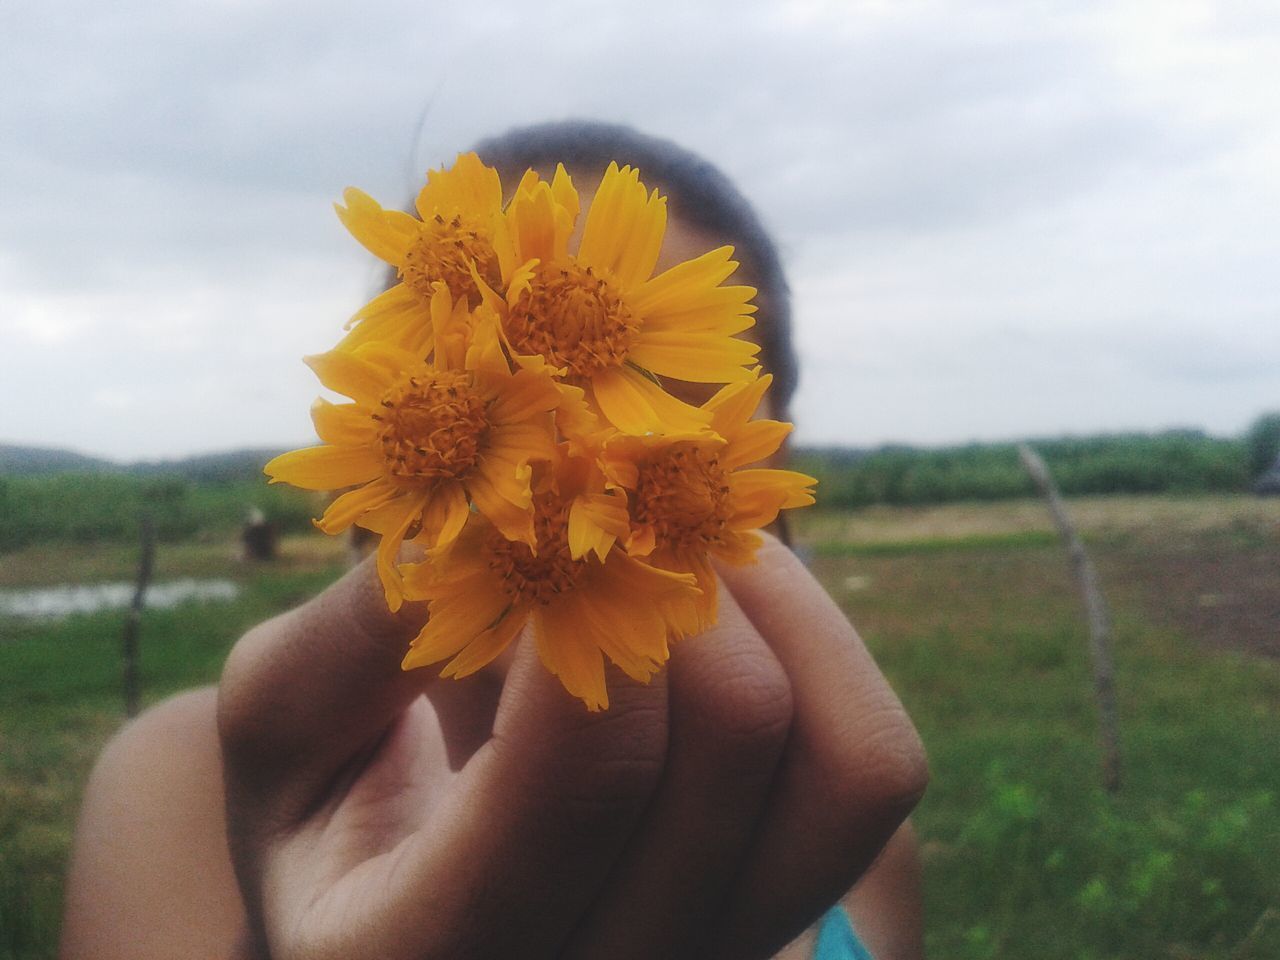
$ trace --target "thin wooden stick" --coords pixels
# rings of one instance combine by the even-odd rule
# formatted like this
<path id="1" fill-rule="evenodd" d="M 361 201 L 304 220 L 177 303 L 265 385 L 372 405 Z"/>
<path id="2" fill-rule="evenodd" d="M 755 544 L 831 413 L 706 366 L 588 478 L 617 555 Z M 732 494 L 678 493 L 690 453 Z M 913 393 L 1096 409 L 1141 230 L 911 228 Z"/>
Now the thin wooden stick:
<path id="1" fill-rule="evenodd" d="M 140 518 L 140 543 L 141 549 L 135 591 L 125 620 L 123 638 L 123 694 L 126 716 L 133 717 L 138 714 L 140 705 L 139 632 L 146 592 L 152 572 L 154 553 L 154 530 L 149 512 L 144 512 Z"/>
<path id="2" fill-rule="evenodd" d="M 1093 673 L 1094 687 L 1099 714 L 1099 729 L 1103 758 L 1103 785 L 1108 792 L 1114 793 L 1119 790 L 1121 778 L 1120 737 L 1115 694 L 1113 665 L 1110 647 L 1111 625 L 1108 609 L 1100 587 L 1096 570 L 1071 521 L 1056 485 L 1043 459 L 1029 445 L 1021 444 L 1018 448 L 1020 459 L 1044 498 L 1069 555 L 1074 576 L 1083 598 L 1089 629 L 1089 647 Z"/>

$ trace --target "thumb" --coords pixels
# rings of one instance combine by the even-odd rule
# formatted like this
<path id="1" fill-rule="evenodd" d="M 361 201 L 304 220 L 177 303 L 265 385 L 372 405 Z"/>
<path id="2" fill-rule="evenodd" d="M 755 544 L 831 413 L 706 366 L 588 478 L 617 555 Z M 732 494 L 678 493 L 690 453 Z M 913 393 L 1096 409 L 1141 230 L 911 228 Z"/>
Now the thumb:
<path id="1" fill-rule="evenodd" d="M 232 648 L 219 687 L 218 722 L 230 785 L 244 786 L 279 798 L 282 814 L 309 806 L 319 788 L 378 737 L 434 677 L 433 671 L 401 671 L 400 660 L 426 619 L 426 604 L 406 604 L 395 614 L 389 610 L 371 557 L 309 602 L 252 629 Z"/>

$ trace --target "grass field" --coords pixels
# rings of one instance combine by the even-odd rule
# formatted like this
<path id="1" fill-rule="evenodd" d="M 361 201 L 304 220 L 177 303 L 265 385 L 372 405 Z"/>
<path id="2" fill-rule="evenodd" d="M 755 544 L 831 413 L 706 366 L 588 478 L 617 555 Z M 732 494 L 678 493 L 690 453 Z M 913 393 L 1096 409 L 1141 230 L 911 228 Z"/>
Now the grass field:
<path id="1" fill-rule="evenodd" d="M 0 959 L 48 958 L 55 955 L 62 881 L 80 794 L 95 756 L 122 722 L 119 647 L 124 614 L 106 613 L 38 625 L 0 620 Z M 234 603 L 191 605 L 166 611 L 147 611 L 141 631 L 143 681 L 147 702 L 154 702 L 177 690 L 215 680 L 232 641 L 249 626 L 310 596 L 342 570 L 340 545 L 317 534 L 284 541 L 281 561 L 269 567 L 245 567 L 237 561 L 234 543 L 217 541 L 159 546 L 155 581 L 191 576 L 228 577 L 242 584 L 242 593 Z M 136 548 L 107 544 L 90 547 L 31 548 L 0 557 L 0 588 L 49 583 L 130 580 L 136 563 Z"/>
<path id="2" fill-rule="evenodd" d="M 1280 502 L 1241 498 L 1109 498 L 1071 501 L 1098 563 L 1115 614 L 1117 671 L 1125 762 L 1125 787 L 1116 799 L 1101 792 L 1082 621 L 1063 555 L 1039 504 L 1029 501 L 907 509 L 876 507 L 856 512 L 812 512 L 797 518 L 797 530 L 818 574 L 860 629 L 912 712 L 929 749 L 934 780 L 916 818 L 926 864 L 927 934 L 931 956 L 953 958 L 1167 958 L 1171 960 L 1261 960 L 1280 957 L 1280 666 Z M 80 792 L 95 754 L 120 723 L 117 647 L 122 616 L 103 613 L 36 627 L 0 621 L 0 960 L 53 956 L 65 860 Z M 245 586 L 235 603 L 149 613 L 143 625 L 144 673 L 148 699 L 215 678 L 227 648 L 243 628 L 313 592 L 337 572 L 341 557 L 319 537 L 287 540 L 284 562 L 271 568 L 241 569 L 227 542 L 162 545 L 156 579 L 187 575 L 230 576 Z M 133 560 L 127 547 L 33 548 L 0 557 L 0 588 L 73 580 L 128 579 Z"/>

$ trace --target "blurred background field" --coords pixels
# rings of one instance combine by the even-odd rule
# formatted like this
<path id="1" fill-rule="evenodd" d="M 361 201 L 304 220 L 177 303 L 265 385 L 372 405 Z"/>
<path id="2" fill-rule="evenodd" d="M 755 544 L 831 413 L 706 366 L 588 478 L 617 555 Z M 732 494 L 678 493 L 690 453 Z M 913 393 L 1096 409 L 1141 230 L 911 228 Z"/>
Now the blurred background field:
<path id="1" fill-rule="evenodd" d="M 1255 456 L 1249 436 L 1229 441 L 1178 433 L 1039 443 L 1100 570 L 1113 613 L 1126 782 L 1117 797 L 1101 791 L 1083 618 L 1063 551 L 1010 446 L 865 452 L 795 451 L 798 462 L 822 477 L 822 507 L 795 515 L 795 532 L 815 571 L 864 635 L 919 725 L 930 755 L 934 781 L 916 816 L 926 866 L 928 943 L 932 957 L 1140 958 L 1258 960 L 1280 956 L 1280 618 L 1280 499 L 1249 494 Z M 343 545 L 309 529 L 319 500 L 260 482 L 261 452 L 131 469 L 6 447 L 0 477 L 0 594 L 56 585 L 130 581 L 137 561 L 137 517 L 145 504 L 159 533 L 154 583 L 191 578 L 235 583 L 236 599 L 147 610 L 141 633 L 144 700 L 150 704 L 182 688 L 216 681 L 224 655 L 244 628 L 313 594 L 344 567 Z M 95 755 L 121 724 L 120 645 L 123 610 L 36 620 L 0 615 L 0 959 L 45 958 L 55 954 L 62 883 L 78 802 Z M 283 533 L 277 561 L 249 564 L 239 558 L 239 526 L 251 505 L 261 508 Z"/>

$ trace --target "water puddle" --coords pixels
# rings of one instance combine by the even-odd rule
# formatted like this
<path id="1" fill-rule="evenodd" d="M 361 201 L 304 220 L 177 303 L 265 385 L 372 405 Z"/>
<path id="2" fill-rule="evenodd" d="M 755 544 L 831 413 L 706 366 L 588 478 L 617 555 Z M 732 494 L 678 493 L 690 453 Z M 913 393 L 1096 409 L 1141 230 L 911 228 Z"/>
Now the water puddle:
<path id="1" fill-rule="evenodd" d="M 126 581 L 86 585 L 65 584 L 52 587 L 14 590 L 0 590 L 0 616 L 34 619 L 53 619 L 75 614 L 86 614 L 127 608 L 132 601 L 135 585 Z M 224 579 L 188 579 L 155 583 L 148 587 L 145 603 L 149 609 L 168 609 L 187 602 L 220 602 L 234 600 L 241 590 L 235 582 Z"/>

